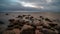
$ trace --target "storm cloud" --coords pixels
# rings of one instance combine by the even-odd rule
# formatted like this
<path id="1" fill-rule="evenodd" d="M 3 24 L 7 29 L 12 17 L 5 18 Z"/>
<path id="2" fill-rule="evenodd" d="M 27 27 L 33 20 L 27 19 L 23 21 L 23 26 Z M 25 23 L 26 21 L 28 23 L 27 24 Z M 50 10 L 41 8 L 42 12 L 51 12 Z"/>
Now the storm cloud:
<path id="1" fill-rule="evenodd" d="M 60 11 L 60 7 L 59 9 L 60 5 L 60 0 L 0 0 L 0 12 L 5 11 Z"/>

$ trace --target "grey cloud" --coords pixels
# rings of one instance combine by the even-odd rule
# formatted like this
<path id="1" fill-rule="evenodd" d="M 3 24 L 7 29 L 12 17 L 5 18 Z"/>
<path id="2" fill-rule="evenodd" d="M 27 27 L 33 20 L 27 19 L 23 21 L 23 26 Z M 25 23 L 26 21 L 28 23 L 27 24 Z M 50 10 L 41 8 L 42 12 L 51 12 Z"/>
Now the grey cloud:
<path id="1" fill-rule="evenodd" d="M 39 6 L 43 6 L 45 8 L 43 9 L 30 7 L 25 7 L 20 4 L 21 3 L 16 2 L 17 0 L 0 0 L 0 11 L 60 11 L 60 7 L 59 9 L 60 5 L 60 0 L 52 0 L 52 2 L 51 3 L 47 3 L 47 1 L 43 0 L 19 0 L 19 1 L 23 2 L 34 3 L 34 5 Z"/>

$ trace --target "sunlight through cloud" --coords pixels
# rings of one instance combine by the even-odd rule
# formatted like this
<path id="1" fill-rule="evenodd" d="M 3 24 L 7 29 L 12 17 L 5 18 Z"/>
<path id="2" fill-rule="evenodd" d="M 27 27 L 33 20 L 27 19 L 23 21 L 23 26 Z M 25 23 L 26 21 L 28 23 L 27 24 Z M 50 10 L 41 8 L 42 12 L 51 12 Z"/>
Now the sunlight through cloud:
<path id="1" fill-rule="evenodd" d="M 36 4 L 32 3 L 25 2 L 21 1 L 16 1 L 19 3 L 23 6 L 26 7 L 30 7 L 34 8 L 43 9 L 45 7 L 41 6 L 36 6 Z"/>
<path id="2" fill-rule="evenodd" d="M 51 0 L 45 0 L 48 2 L 46 3 L 51 3 L 53 1 Z"/>

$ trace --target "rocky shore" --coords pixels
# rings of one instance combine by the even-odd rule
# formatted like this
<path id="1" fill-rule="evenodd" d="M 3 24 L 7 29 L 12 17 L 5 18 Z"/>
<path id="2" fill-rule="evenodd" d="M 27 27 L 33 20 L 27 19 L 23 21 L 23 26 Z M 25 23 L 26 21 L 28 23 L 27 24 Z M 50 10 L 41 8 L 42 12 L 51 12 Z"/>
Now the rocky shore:
<path id="1" fill-rule="evenodd" d="M 60 26 L 58 22 L 57 24 L 57 20 L 52 18 L 51 19 L 47 17 L 45 17 L 41 15 L 37 16 L 38 18 L 35 17 L 29 14 L 25 15 L 24 13 L 23 15 L 19 15 L 14 18 L 10 18 L 8 21 L 10 22 L 8 26 L 3 32 L 2 34 L 60 34 Z M 0 21 L 0 24 L 4 24 L 4 23 Z M 8 16 L 10 14 L 4 14 Z M 14 16 L 13 15 L 13 17 L 14 17 Z"/>

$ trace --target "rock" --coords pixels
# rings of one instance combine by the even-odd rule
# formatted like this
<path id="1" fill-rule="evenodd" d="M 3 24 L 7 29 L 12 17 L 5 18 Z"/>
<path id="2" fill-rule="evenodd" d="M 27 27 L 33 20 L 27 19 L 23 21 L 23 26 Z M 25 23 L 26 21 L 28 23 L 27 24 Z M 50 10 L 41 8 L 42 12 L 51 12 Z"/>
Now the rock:
<path id="1" fill-rule="evenodd" d="M 43 28 L 51 29 L 51 27 L 49 26 L 43 26 Z"/>
<path id="2" fill-rule="evenodd" d="M 7 12 L 5 15 L 9 15 Z"/>
<path id="3" fill-rule="evenodd" d="M 9 21 L 13 23 L 15 20 L 16 19 L 9 19 Z"/>
<path id="4" fill-rule="evenodd" d="M 15 33 L 16 34 L 20 34 L 20 29 L 18 28 L 14 28 L 13 30 Z"/>
<path id="5" fill-rule="evenodd" d="M 30 16 L 32 15 L 28 15 L 26 16 Z"/>
<path id="6" fill-rule="evenodd" d="M 15 32 L 11 30 L 7 30 L 2 33 L 4 34 L 15 34 Z"/>
<path id="7" fill-rule="evenodd" d="M 38 16 L 41 18 L 43 18 L 43 16 Z"/>
<path id="8" fill-rule="evenodd" d="M 56 25 L 58 24 L 53 24 L 52 23 L 48 24 L 52 27 L 58 26 Z"/>
<path id="9" fill-rule="evenodd" d="M 11 30 L 12 32 L 12 30 L 19 33 L 15 33 L 17 34 L 58 34 L 58 30 L 60 33 L 60 26 L 56 26 L 59 25 L 54 22 L 54 24 L 52 20 L 48 18 L 44 18 L 43 16 L 39 16 L 39 18 L 35 18 L 34 16 L 28 15 L 18 15 L 17 18 L 19 19 L 15 20 L 17 19 L 9 19 L 10 24 L 8 26 L 6 30 Z M 3 24 L 2 21 L 1 24 Z M 18 31 L 17 32 L 17 30 L 18 30 Z M 20 30 L 20 31 L 19 32 L 19 30 Z M 9 33 L 8 32 L 8 34 L 9 34 Z M 14 33 L 13 32 L 13 34 L 14 34 Z"/>
<path id="10" fill-rule="evenodd" d="M 43 16 L 38 16 L 43 20 L 44 19 Z"/>
<path id="11" fill-rule="evenodd" d="M 34 29 L 27 29 L 23 30 L 20 34 L 35 34 L 35 33 Z"/>
<path id="12" fill-rule="evenodd" d="M 27 15 L 22 15 L 24 17 Z"/>
<path id="13" fill-rule="evenodd" d="M 3 32 L 0 32 L 0 34 L 3 34 Z"/>
<path id="14" fill-rule="evenodd" d="M 15 25 L 8 25 L 8 27 L 13 27 Z"/>
<path id="15" fill-rule="evenodd" d="M 57 33 L 56 32 L 49 29 L 44 29 L 41 31 L 45 34 L 59 34 Z"/>
<path id="16" fill-rule="evenodd" d="M 30 19 L 34 18 L 35 17 L 31 16 Z"/>
<path id="17" fill-rule="evenodd" d="M 23 16 L 19 15 L 17 15 L 19 16 L 15 18 L 21 18 L 22 20 Z"/>
<path id="18" fill-rule="evenodd" d="M 9 27 L 5 30 L 13 30 L 15 28 L 13 27 Z"/>
<path id="19" fill-rule="evenodd" d="M 29 19 L 29 17 L 25 17 L 25 19 Z"/>
<path id="20" fill-rule="evenodd" d="M 49 19 L 47 17 L 46 19 L 45 17 L 45 21 L 53 22 Z"/>
<path id="21" fill-rule="evenodd" d="M 38 30 L 35 30 L 35 34 L 44 34 Z"/>
<path id="22" fill-rule="evenodd" d="M 58 30 L 59 34 L 60 32 L 60 26 L 56 26 L 55 29 Z"/>
<path id="23" fill-rule="evenodd" d="M 19 25 L 15 25 L 14 28 L 19 28 Z"/>
<path id="24" fill-rule="evenodd" d="M 29 25 L 24 25 L 22 28 L 22 30 L 28 29 L 32 29 L 33 27 Z"/>

